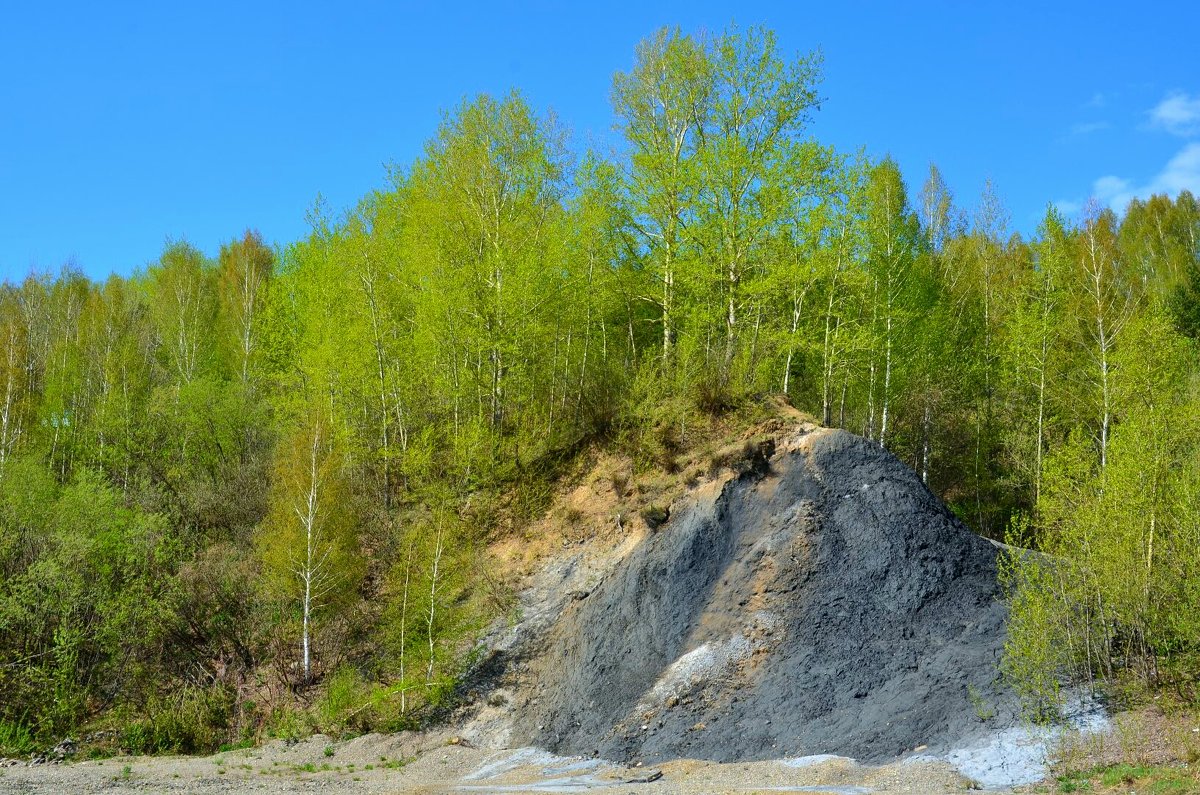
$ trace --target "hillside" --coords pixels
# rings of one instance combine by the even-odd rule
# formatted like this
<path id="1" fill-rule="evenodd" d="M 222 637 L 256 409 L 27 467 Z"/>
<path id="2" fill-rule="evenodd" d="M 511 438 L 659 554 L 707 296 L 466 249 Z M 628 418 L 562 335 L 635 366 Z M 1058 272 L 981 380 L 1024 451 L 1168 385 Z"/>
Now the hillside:
<path id="1" fill-rule="evenodd" d="M 1049 205 L 1034 234 L 1014 234 L 995 184 L 964 203 L 936 167 L 905 175 L 897 158 L 817 139 L 814 121 L 825 101 L 821 50 L 798 51 L 766 26 L 657 29 L 612 66 L 612 143 L 583 149 L 567 123 L 519 91 L 453 97 L 420 151 L 388 168 L 386 181 L 345 209 L 315 204 L 305 234 L 275 241 L 250 228 L 209 250 L 181 238 L 100 283 L 72 264 L 0 284 L 0 756 L 27 759 L 70 745 L 78 755 L 204 753 L 283 740 L 424 731 L 461 717 L 466 740 L 487 748 L 540 747 L 637 763 L 690 754 L 710 761 L 827 752 L 891 760 L 920 746 L 942 755 L 1011 725 L 1017 712 L 1054 721 L 1075 706 L 1069 683 L 1086 683 L 1112 703 L 1200 703 L 1200 201 L 1183 186 L 1069 214 Z"/>
<path id="2" fill-rule="evenodd" d="M 965 529 L 903 464 L 871 442 L 840 431 L 810 429 L 787 434 L 759 468 L 699 487 L 670 509 L 672 517 L 586 594 L 577 593 L 553 628 L 533 669 L 530 699 L 517 720 L 516 736 L 526 743 L 565 753 L 647 762 L 679 757 L 737 761 L 828 753 L 884 761 L 923 745 L 945 750 L 979 731 L 972 696 L 1011 718 L 1008 701 L 996 688 L 1005 614 L 996 578 L 996 547 Z"/>
<path id="3" fill-rule="evenodd" d="M 1015 726 L 1015 699 L 997 681 L 1005 615 L 996 577 L 997 547 L 967 530 L 903 463 L 867 439 L 816 425 L 786 405 L 774 404 L 759 421 L 718 428 L 678 461 L 679 473 L 630 475 L 630 459 L 603 453 L 559 491 L 543 517 L 524 532 L 537 542 L 516 545 L 512 535 L 499 538 L 486 553 L 496 578 L 516 577 L 518 608 L 486 633 L 479 660 L 462 681 L 459 710 L 427 733 L 367 737 L 340 745 L 318 737 L 297 747 L 272 745 L 212 760 L 266 791 L 291 792 L 309 775 L 341 780 L 352 791 L 373 792 L 447 775 L 433 761 L 448 742 L 462 769 L 441 784 L 458 789 L 565 785 L 586 789 L 629 786 L 651 775 L 692 787 L 710 775 L 729 781 L 842 783 L 883 792 L 917 783 L 954 792 L 967 784 L 945 762 L 992 785 L 1017 783 L 1041 776 L 1042 758 L 1004 766 L 1010 745 L 964 757 Z M 202 764 L 133 760 L 147 783 L 185 772 L 196 792 L 221 789 Z M 411 773 L 370 773 L 373 756 L 420 760 Z M 13 771 L 33 792 L 64 778 Z M 61 774 L 87 783 L 107 767 Z"/>
<path id="4" fill-rule="evenodd" d="M 558 499 L 548 516 L 571 516 L 582 533 L 546 549 L 521 584 L 518 609 L 487 636 L 484 654 L 465 688 L 469 703 L 456 718 L 463 741 L 482 748 L 538 747 L 564 755 L 649 765 L 679 758 L 734 762 L 831 755 L 884 764 L 918 753 L 926 758 L 955 758 L 966 773 L 1007 783 L 1042 776 L 1046 744 L 1018 730 L 997 745 L 996 738 L 1019 725 L 1017 698 L 999 680 L 1006 612 L 997 578 L 998 547 L 965 528 L 904 464 L 869 440 L 812 423 L 783 407 L 775 418 L 739 432 L 710 458 L 722 462 L 700 475 L 695 458 L 683 459 L 666 520 L 652 528 L 639 515 L 621 522 L 621 512 L 639 504 L 638 488 L 606 476 L 620 460 L 605 460 Z M 1025 756 L 1011 752 L 1021 742 L 1041 749 Z"/>

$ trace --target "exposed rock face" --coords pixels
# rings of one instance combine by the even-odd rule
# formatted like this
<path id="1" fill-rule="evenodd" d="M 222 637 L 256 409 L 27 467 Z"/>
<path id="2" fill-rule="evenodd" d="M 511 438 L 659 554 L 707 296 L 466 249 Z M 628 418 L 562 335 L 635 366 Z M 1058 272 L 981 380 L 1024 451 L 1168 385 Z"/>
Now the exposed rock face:
<path id="1" fill-rule="evenodd" d="M 562 753 L 652 762 L 681 756 L 731 762 L 830 753 L 871 761 L 893 758 L 920 746 L 945 749 L 1012 719 L 1012 704 L 995 685 L 1006 611 L 998 599 L 995 546 L 964 527 L 904 464 L 873 443 L 842 431 L 817 429 L 784 440 L 765 466 L 731 480 L 702 487 L 672 508 L 671 519 L 581 598 L 567 598 L 523 676 L 522 696 L 514 706 L 512 740 Z M 985 727 L 979 714 L 997 713 Z"/>

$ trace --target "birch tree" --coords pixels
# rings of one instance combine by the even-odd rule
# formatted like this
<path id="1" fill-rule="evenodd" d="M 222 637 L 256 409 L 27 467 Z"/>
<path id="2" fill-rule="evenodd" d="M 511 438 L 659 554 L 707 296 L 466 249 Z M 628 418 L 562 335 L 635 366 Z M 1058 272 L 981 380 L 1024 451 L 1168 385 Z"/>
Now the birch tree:
<path id="1" fill-rule="evenodd" d="M 709 87 L 705 114 L 697 120 L 702 125 L 703 147 L 698 151 L 700 165 L 699 202 L 706 258 L 714 261 L 725 339 L 722 370 L 728 374 L 745 320 L 741 315 L 748 281 L 761 276 L 767 264 L 765 248 L 772 234 L 779 234 L 786 223 L 816 201 L 815 158 L 806 155 L 801 137 L 820 101 L 816 91 L 821 59 L 817 53 L 787 60 L 778 51 L 774 33 L 763 28 L 729 29 L 712 43 L 707 52 Z"/>
<path id="2" fill-rule="evenodd" d="M 658 296 L 648 295 L 643 298 L 658 305 L 661 327 L 661 361 L 669 367 L 678 323 L 676 301 L 678 270 L 690 255 L 690 235 L 696 219 L 703 131 L 712 98 L 710 64 L 701 43 L 677 29 L 664 28 L 638 45 L 634 68 L 628 73 L 616 73 L 611 96 L 617 124 L 630 147 L 627 180 L 633 215 L 633 223 L 658 287 Z"/>
<path id="3" fill-rule="evenodd" d="M 260 318 L 274 264 L 274 254 L 264 243 L 258 232 L 248 231 L 240 238 L 222 246 L 218 260 L 218 283 L 223 317 L 227 327 L 227 334 L 233 350 L 233 368 L 244 387 L 250 383 L 252 363 L 258 352 Z"/>
<path id="4" fill-rule="evenodd" d="M 867 235 L 867 259 L 872 291 L 872 328 L 876 341 L 873 347 L 870 366 L 867 435 L 875 439 L 874 400 L 877 365 L 883 370 L 879 396 L 881 406 L 878 442 L 886 447 L 893 400 L 893 379 L 897 361 L 899 342 L 904 338 L 910 313 L 906 301 L 913 266 L 919 243 L 918 221 L 908 206 L 906 189 L 898 167 L 891 158 L 887 158 L 872 169 L 868 182 L 866 223 Z M 877 355 L 883 358 L 880 366 L 876 362 Z"/>
<path id="5" fill-rule="evenodd" d="M 22 435 L 24 423 L 22 407 L 25 401 L 25 384 L 26 374 L 24 358 L 26 339 L 26 332 L 21 322 L 15 290 L 7 285 L 0 285 L 0 402 L 0 471 L 14 451 Z"/>
<path id="6" fill-rule="evenodd" d="M 215 323 L 216 297 L 210 286 L 203 254 L 188 243 L 179 242 L 169 245 L 158 262 L 149 272 L 151 295 L 150 307 L 159 335 L 163 364 L 178 384 L 188 384 L 198 375 L 212 349 L 210 339 Z"/>
<path id="7" fill-rule="evenodd" d="M 455 114 L 447 117 L 430 149 L 427 173 L 422 176 L 422 189 L 441 202 L 443 231 L 440 255 L 448 276 L 456 280 L 465 304 L 450 309 L 468 316 L 480 334 L 481 351 L 474 364 L 484 384 L 489 424 L 498 430 L 506 415 L 509 381 L 516 378 L 524 361 L 510 359 L 515 340 L 534 326 L 539 315 L 531 313 L 546 277 L 551 276 L 543 267 L 552 209 L 562 195 L 564 166 L 561 133 L 550 121 L 542 121 L 519 95 L 513 94 L 499 101 L 485 95 L 461 106 Z"/>
<path id="8" fill-rule="evenodd" d="M 1033 249 L 1035 257 L 1009 325 L 1009 349 L 1016 386 L 1017 429 L 1024 433 L 1031 431 L 1032 456 L 1018 454 L 1018 467 L 1024 471 L 1023 476 L 1032 488 L 1032 503 L 1035 511 L 1040 498 L 1044 456 L 1047 449 L 1047 432 L 1055 372 L 1061 370 L 1064 344 L 1065 284 L 1069 273 L 1072 241 L 1061 216 L 1054 208 L 1049 208 L 1039 230 L 1039 238 Z"/>
<path id="9" fill-rule="evenodd" d="M 361 576 L 362 564 L 357 551 L 356 526 L 345 481 L 345 463 L 329 421 L 318 409 L 299 422 L 279 447 L 269 513 L 259 537 L 268 586 L 277 597 L 294 607 L 299 617 L 300 670 L 303 683 L 313 678 L 315 634 L 326 611 L 340 608 L 353 594 Z"/>
<path id="10" fill-rule="evenodd" d="M 1109 439 L 1115 410 L 1113 372 L 1114 355 L 1123 331 L 1135 308 L 1136 297 L 1125 280 L 1115 243 L 1115 218 L 1110 211 L 1100 211 L 1094 204 L 1086 217 L 1078 241 L 1077 268 L 1078 305 L 1082 329 L 1091 365 L 1090 381 L 1093 386 L 1097 428 L 1097 446 L 1102 470 L 1107 464 Z"/>

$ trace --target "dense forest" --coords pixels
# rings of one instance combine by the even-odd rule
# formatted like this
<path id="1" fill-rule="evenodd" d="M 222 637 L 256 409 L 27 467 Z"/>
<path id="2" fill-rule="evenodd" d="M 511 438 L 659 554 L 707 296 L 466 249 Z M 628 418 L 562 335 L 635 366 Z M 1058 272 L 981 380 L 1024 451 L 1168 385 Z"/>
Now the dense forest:
<path id="1" fill-rule="evenodd" d="M 769 30 L 733 28 L 711 37 L 664 29 L 639 45 L 632 70 L 615 75 L 611 98 L 620 151 L 569 152 L 566 130 L 517 94 L 470 99 L 448 113 L 422 155 L 344 214 L 316 204 L 307 238 L 273 250 L 254 231 L 232 238 L 213 260 L 181 241 L 134 275 L 95 284 L 71 269 L 0 286 L 0 749 L 14 752 L 110 726 L 128 751 L 196 750 L 309 730 L 413 726 L 445 699 L 468 662 L 471 637 L 513 602 L 484 559 L 486 543 L 537 514 L 555 480 L 588 445 L 618 446 L 646 467 L 664 467 L 704 424 L 780 393 L 824 423 L 870 437 L 902 459 L 978 533 L 1049 554 L 1006 556 L 1013 628 L 1004 668 L 1037 710 L 1052 706 L 1063 677 L 1192 687 L 1200 666 L 1200 204 L 1189 192 L 1134 201 L 1121 214 L 1093 205 L 1076 221 L 1050 207 L 1031 240 L 1014 233 L 992 185 L 963 205 L 933 166 L 909 184 L 894 161 L 822 146 L 808 131 L 821 102 L 819 56 L 782 54 Z"/>

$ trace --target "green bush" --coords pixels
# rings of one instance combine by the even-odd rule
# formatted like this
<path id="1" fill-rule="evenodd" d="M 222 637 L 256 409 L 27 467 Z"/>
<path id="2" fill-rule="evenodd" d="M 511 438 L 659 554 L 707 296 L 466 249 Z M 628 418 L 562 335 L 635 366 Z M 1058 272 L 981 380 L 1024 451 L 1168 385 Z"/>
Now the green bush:
<path id="1" fill-rule="evenodd" d="M 325 690 L 316 707 L 316 716 L 319 727 L 325 733 L 335 735 L 343 732 L 359 708 L 370 700 L 369 687 L 362 679 L 356 670 L 349 666 L 341 666 L 327 680 Z"/>
<path id="2" fill-rule="evenodd" d="M 265 732 L 268 737 L 289 740 L 298 740 L 311 734 L 314 728 L 310 717 L 306 712 L 291 705 L 286 704 L 277 707 L 272 710 L 265 723 Z"/>
<path id="3" fill-rule="evenodd" d="M 119 734 L 122 749 L 135 754 L 178 753 L 197 753 L 217 750 L 228 738 L 232 700 L 227 692 L 219 689 L 208 690 L 188 686 L 171 699 L 153 698 L 147 705 L 144 716 L 128 722 Z"/>
<path id="4" fill-rule="evenodd" d="M 7 756 L 23 756 L 32 752 L 35 747 L 34 739 L 28 727 L 22 723 L 0 720 L 0 755 Z"/>

